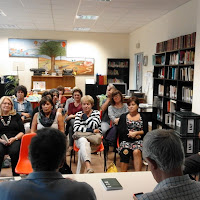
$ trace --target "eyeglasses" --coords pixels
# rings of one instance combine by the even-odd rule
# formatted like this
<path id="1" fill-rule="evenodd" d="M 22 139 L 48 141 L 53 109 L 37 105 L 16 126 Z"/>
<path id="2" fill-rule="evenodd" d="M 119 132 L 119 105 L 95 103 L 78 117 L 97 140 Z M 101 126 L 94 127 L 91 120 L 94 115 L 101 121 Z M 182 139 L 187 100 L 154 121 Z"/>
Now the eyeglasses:
<path id="1" fill-rule="evenodd" d="M 4 105 L 13 105 L 10 103 L 1 103 Z"/>

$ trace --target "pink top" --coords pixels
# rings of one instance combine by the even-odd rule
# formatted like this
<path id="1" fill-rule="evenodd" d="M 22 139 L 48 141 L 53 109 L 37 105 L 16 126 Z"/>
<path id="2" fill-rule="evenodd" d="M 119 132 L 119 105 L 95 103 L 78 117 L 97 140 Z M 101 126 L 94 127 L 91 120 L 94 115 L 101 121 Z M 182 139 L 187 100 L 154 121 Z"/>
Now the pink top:
<path id="1" fill-rule="evenodd" d="M 80 103 L 76 108 L 73 101 L 72 103 L 69 104 L 68 109 L 68 115 L 73 114 L 73 115 L 80 111 L 82 111 L 82 107 Z"/>

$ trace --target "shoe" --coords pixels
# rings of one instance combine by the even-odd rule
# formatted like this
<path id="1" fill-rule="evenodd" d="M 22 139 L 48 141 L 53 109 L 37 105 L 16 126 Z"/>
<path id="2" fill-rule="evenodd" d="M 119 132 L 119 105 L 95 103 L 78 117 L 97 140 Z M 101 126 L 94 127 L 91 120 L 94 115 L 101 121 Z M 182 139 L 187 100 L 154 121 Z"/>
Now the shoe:
<path id="1" fill-rule="evenodd" d="M 87 168 L 87 173 L 94 173 L 94 170 L 90 168 L 88 170 Z"/>

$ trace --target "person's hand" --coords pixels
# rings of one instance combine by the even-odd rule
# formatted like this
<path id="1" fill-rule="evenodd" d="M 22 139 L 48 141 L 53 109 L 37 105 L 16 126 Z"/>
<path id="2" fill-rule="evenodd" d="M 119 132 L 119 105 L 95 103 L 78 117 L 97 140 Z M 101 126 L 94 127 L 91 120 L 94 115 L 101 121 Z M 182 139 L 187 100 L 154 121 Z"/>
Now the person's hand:
<path id="1" fill-rule="evenodd" d="M 133 199 L 136 200 L 138 200 L 138 198 L 133 195 Z"/>
<path id="2" fill-rule="evenodd" d="M 26 117 L 27 118 L 30 116 L 29 113 L 22 112 L 21 115 Z"/>
<path id="3" fill-rule="evenodd" d="M 8 141 L 7 145 L 10 145 L 17 140 L 16 139 L 15 137 L 11 137 L 10 139 L 9 137 L 9 143 Z"/>
<path id="4" fill-rule="evenodd" d="M 119 119 L 120 118 L 116 118 L 114 121 L 114 124 L 117 125 L 118 125 Z"/>
<path id="5" fill-rule="evenodd" d="M 133 138 L 135 138 L 137 135 L 137 133 L 132 131 L 129 131 L 128 136 L 128 137 Z"/>
<path id="6" fill-rule="evenodd" d="M 141 138 L 141 135 L 135 135 L 137 136 L 134 138 L 139 139 Z"/>
<path id="7" fill-rule="evenodd" d="M 99 129 L 95 129 L 94 128 L 93 133 L 100 133 Z"/>

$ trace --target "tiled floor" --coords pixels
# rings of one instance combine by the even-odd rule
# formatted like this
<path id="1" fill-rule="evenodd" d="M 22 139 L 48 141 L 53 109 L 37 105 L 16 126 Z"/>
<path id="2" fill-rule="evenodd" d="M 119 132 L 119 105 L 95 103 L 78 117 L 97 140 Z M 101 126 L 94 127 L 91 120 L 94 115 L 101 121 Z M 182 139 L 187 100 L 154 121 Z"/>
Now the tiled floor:
<path id="1" fill-rule="evenodd" d="M 102 151 L 101 156 L 98 152 L 98 154 L 93 154 L 91 155 L 92 167 L 94 169 L 95 173 L 103 173 L 104 171 L 104 156 Z M 1 172 L 1 176 L 12 176 L 11 168 L 3 168 Z M 109 166 L 109 164 L 113 162 L 114 158 L 114 152 L 110 151 L 112 150 L 111 147 L 108 155 L 107 166 Z M 75 173 L 76 173 L 77 159 L 77 153 L 76 151 L 75 158 L 75 164 L 74 162 L 74 158 L 72 158 L 72 172 Z M 120 163 L 119 156 L 117 153 L 117 159 L 116 164 L 118 171 L 119 173 L 120 171 Z M 132 164 L 132 163 L 130 160 L 129 169 L 128 171 L 130 172 L 134 171 Z M 70 156 L 67 156 L 67 160 L 68 166 L 70 163 Z M 144 165 L 142 170 L 145 171 L 146 169 L 146 165 L 145 167 Z"/>

